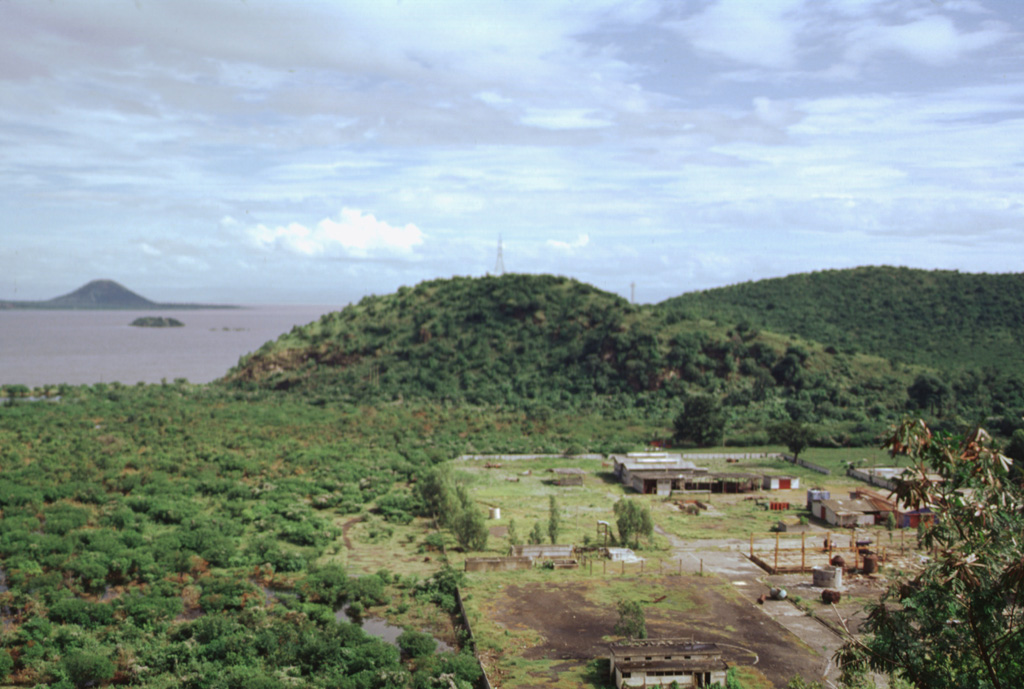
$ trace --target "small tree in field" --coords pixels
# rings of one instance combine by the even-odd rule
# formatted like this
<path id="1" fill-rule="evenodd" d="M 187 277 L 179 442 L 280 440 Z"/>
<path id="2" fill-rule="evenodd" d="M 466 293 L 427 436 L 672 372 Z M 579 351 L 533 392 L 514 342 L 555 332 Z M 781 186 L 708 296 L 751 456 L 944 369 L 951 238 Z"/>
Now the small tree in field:
<path id="1" fill-rule="evenodd" d="M 813 438 L 813 433 L 811 429 L 800 422 L 791 420 L 775 424 L 769 428 L 769 436 L 772 441 L 786 445 L 794 457 L 798 457 L 801 452 L 808 446 Z"/>
<path id="2" fill-rule="evenodd" d="M 552 544 L 557 543 L 560 531 L 560 519 L 559 508 L 555 496 L 549 496 L 549 509 L 548 532 Z"/>
<path id="3" fill-rule="evenodd" d="M 510 545 L 513 546 L 521 544 L 515 520 L 514 519 L 509 522 L 507 530 L 507 537 Z"/>
<path id="4" fill-rule="evenodd" d="M 470 505 L 462 509 L 455 518 L 452 524 L 452 529 L 460 546 L 467 550 L 480 551 L 485 550 L 489 534 L 483 515 L 475 506 Z"/>
<path id="5" fill-rule="evenodd" d="M 619 618 L 614 628 L 615 633 L 631 639 L 643 639 L 647 638 L 645 615 L 640 602 L 622 600 L 617 603 Z"/>
<path id="6" fill-rule="evenodd" d="M 639 547 L 639 538 L 642 536 L 649 540 L 653 535 L 653 521 L 651 517 L 649 506 L 642 504 L 641 501 L 622 498 L 612 507 L 616 517 L 616 523 L 621 543 L 626 544 L 632 539 L 635 547 Z"/>
<path id="7" fill-rule="evenodd" d="M 528 543 L 532 545 L 541 545 L 544 541 L 544 532 L 545 530 L 541 522 L 537 521 L 534 525 L 528 536 Z"/>

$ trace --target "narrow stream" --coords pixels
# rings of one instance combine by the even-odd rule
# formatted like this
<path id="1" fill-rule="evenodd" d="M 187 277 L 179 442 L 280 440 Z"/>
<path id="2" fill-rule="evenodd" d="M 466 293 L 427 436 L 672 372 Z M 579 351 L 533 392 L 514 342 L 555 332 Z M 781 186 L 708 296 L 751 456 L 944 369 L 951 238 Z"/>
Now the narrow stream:
<path id="1" fill-rule="evenodd" d="M 379 617 L 363 617 L 353 618 L 348 615 L 349 606 L 347 602 L 341 609 L 337 610 L 335 616 L 336 620 L 350 622 L 358 625 L 367 633 L 397 647 L 397 639 L 403 633 L 404 629 L 390 624 L 384 619 Z M 435 637 L 437 644 L 437 653 L 456 650 L 445 642 Z"/>

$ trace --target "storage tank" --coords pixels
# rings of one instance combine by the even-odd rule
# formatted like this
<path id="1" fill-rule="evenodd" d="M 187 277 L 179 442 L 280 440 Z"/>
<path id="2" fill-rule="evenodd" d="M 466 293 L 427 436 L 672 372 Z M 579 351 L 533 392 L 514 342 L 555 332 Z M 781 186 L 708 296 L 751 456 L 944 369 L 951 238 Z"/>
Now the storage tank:
<path id="1" fill-rule="evenodd" d="M 818 488 L 812 488 L 807 490 L 807 506 L 809 510 L 812 503 L 817 501 L 830 500 L 830 491 Z"/>
<path id="2" fill-rule="evenodd" d="M 842 568 L 827 566 L 815 566 L 812 571 L 813 582 L 813 586 L 829 589 L 838 589 L 842 587 Z"/>
<path id="3" fill-rule="evenodd" d="M 501 516 L 501 512 L 499 507 L 491 507 L 489 511 L 490 519 L 495 520 L 500 520 Z"/>

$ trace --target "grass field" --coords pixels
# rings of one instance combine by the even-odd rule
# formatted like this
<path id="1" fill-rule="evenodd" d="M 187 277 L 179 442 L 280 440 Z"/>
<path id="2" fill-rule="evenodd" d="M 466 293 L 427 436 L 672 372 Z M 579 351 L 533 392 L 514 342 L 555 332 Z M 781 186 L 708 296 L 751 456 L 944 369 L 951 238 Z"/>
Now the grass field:
<path id="1" fill-rule="evenodd" d="M 512 523 L 520 541 L 524 542 L 535 523 L 547 524 L 551 496 L 558 504 L 561 526 L 558 542 L 580 545 L 599 544 L 597 521 L 608 521 L 614 527 L 613 504 L 624 497 L 637 497 L 650 506 L 655 523 L 670 533 L 686 539 L 747 538 L 751 532 L 766 533 L 782 516 L 806 516 L 806 487 L 821 486 L 839 493 L 865 484 L 844 474 L 847 463 L 889 465 L 891 461 L 881 449 L 809 449 L 803 454 L 807 460 L 834 469 L 829 476 L 777 459 L 746 459 L 731 463 L 722 458 L 693 460 L 711 471 L 788 475 L 801 478 L 801 488 L 796 490 L 723 495 L 703 493 L 671 497 L 640 496 L 623 486 L 613 475 L 611 462 L 602 460 L 562 458 L 505 461 L 496 467 L 483 460 L 460 461 L 455 464 L 456 475 L 465 482 L 481 510 L 500 509 L 500 519 L 491 519 L 492 534 L 485 554 L 505 555 L 509 547 L 506 531 Z M 556 467 L 575 467 L 586 471 L 582 486 L 558 486 L 551 469 Z M 695 516 L 685 515 L 675 503 L 683 497 L 699 499 L 711 508 Z M 779 451 L 780 447 L 712 449 L 707 452 L 737 454 Z M 669 546 L 666 539 L 656 536 L 651 543 L 642 543 L 645 554 L 655 556 Z M 791 503 L 792 509 L 781 512 L 769 512 L 762 503 L 769 499 Z"/>

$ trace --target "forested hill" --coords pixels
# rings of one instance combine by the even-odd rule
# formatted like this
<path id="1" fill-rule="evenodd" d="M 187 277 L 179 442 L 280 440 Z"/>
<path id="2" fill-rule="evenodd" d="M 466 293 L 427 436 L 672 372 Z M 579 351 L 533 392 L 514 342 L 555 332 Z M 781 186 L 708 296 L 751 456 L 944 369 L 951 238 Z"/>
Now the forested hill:
<path id="1" fill-rule="evenodd" d="M 293 391 L 323 403 L 336 399 L 382 403 L 417 397 L 443 403 L 508 405 L 534 411 L 589 407 L 620 413 L 668 417 L 689 394 L 709 393 L 723 405 L 735 436 L 761 431 L 772 423 L 791 419 L 818 425 L 827 437 L 870 442 L 888 423 L 916 407 L 948 415 L 1019 417 L 1024 407 L 1024 366 L 950 371 L 913 364 L 921 342 L 928 341 L 930 353 L 954 340 L 961 349 L 990 340 L 937 327 L 932 319 L 938 295 L 923 289 L 921 281 L 906 285 L 906 296 L 893 287 L 887 301 L 878 284 L 907 276 L 903 271 L 878 268 L 872 294 L 852 294 L 858 281 L 840 272 L 833 274 L 841 288 L 805 287 L 837 296 L 819 302 L 803 297 L 813 308 L 801 319 L 796 306 L 772 296 L 763 311 L 792 314 L 772 331 L 751 307 L 724 305 L 721 312 L 698 300 L 679 299 L 653 306 L 634 306 L 617 296 L 567 278 L 537 275 L 442 279 L 402 288 L 392 295 L 371 297 L 292 331 L 240 360 L 223 381 L 240 389 Z M 824 343 L 793 334 L 801 320 L 815 320 L 828 304 L 847 313 L 845 322 L 861 341 L 887 343 L 895 361 L 865 352 L 866 346 L 823 335 Z M 977 300 L 998 290 L 983 282 L 958 289 L 967 314 Z M 996 344 L 1011 337 L 1007 326 L 993 323 L 989 337 Z M 872 317 L 858 315 L 853 304 L 878 302 Z M 899 333 L 919 333 L 905 348 L 898 348 Z M 881 303 L 900 305 L 883 318 Z"/>
<path id="2" fill-rule="evenodd" d="M 664 319 L 710 318 L 733 323 L 742 322 L 779 333 L 795 334 L 840 350 L 864 352 L 899 361 L 956 369 L 996 367 L 1020 372 L 1024 370 L 1024 274 L 971 274 L 948 271 L 930 271 L 888 267 L 865 267 L 853 269 L 824 271 L 747 283 L 681 295 L 655 307 Z"/>
<path id="3" fill-rule="evenodd" d="M 647 315 L 621 298 L 570 279 L 550 276 L 507 275 L 499 277 L 441 279 L 399 289 L 394 295 L 371 297 L 292 331 L 243 360 L 227 377 L 232 380 L 268 382 L 278 388 L 341 386 L 351 394 L 368 387 L 388 395 L 416 395 L 481 402 L 502 402 L 512 398 L 555 397 L 637 391 L 655 385 L 658 342 Z"/>

